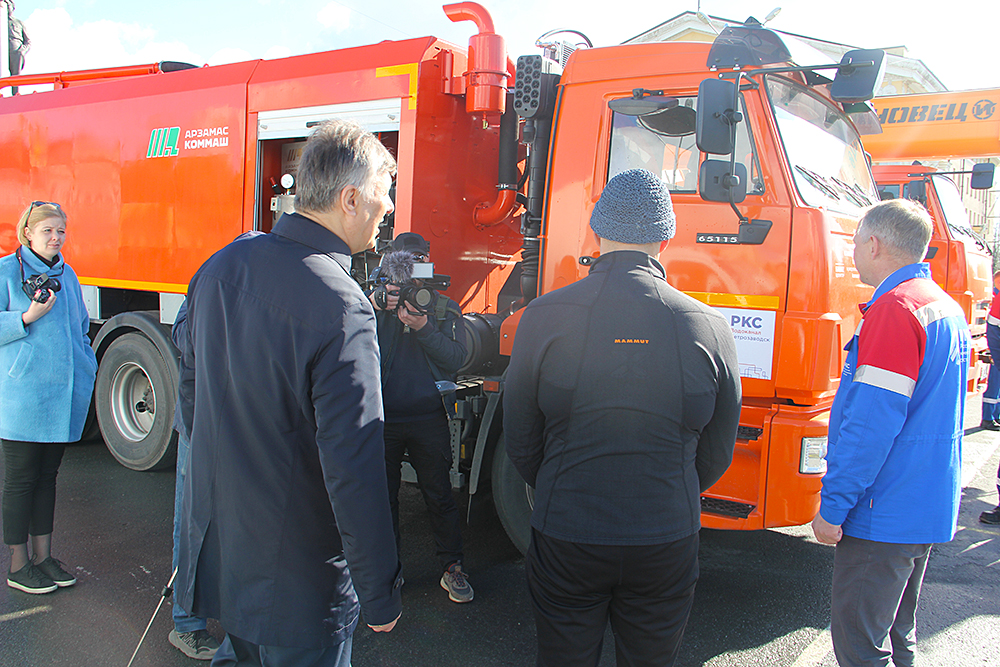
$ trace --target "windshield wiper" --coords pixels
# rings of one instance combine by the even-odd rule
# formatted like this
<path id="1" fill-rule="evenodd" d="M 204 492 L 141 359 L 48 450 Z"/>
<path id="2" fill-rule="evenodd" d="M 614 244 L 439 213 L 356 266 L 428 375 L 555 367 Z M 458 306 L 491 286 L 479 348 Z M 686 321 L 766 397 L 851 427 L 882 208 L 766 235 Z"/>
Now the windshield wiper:
<path id="1" fill-rule="evenodd" d="M 829 185 L 824 177 L 798 165 L 794 166 L 799 172 L 805 176 L 807 181 L 816 188 L 824 192 L 834 199 L 839 201 L 841 198 L 834 188 Z"/>
<path id="2" fill-rule="evenodd" d="M 839 186 L 848 197 L 859 207 L 865 207 L 871 205 L 870 201 L 859 188 L 847 184 L 835 177 L 830 177 L 831 180 Z"/>

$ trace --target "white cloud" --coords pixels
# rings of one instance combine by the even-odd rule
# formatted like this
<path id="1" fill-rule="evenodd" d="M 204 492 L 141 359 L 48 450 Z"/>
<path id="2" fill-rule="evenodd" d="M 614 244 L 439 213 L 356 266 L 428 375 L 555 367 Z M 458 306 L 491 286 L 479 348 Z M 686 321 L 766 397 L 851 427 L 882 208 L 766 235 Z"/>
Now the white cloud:
<path id="1" fill-rule="evenodd" d="M 350 19 L 352 13 L 350 9 L 336 2 L 331 2 L 325 6 L 318 12 L 317 17 L 320 23 L 327 29 L 332 29 L 338 34 L 347 30 L 350 26 Z"/>
<path id="2" fill-rule="evenodd" d="M 208 59 L 208 65 L 218 65 L 245 61 L 253 59 L 249 52 L 239 48 L 226 47 L 217 51 Z"/>
<path id="3" fill-rule="evenodd" d="M 103 20 L 76 25 L 68 12 L 63 8 L 34 10 L 24 21 L 31 44 L 22 73 L 40 73 L 132 65 L 171 60 L 203 64 L 205 59 L 180 41 L 156 41 L 156 30 L 137 24 Z"/>
<path id="4" fill-rule="evenodd" d="M 266 50 L 262 58 L 272 60 L 290 57 L 293 53 L 288 47 L 282 46 L 273 46 Z"/>

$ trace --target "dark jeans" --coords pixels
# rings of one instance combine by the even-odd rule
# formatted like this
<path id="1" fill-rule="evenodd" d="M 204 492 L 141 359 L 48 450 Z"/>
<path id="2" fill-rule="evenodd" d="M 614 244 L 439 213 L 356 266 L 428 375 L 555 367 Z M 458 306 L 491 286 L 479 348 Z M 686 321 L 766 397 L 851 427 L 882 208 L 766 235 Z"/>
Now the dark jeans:
<path id="1" fill-rule="evenodd" d="M 836 546 L 831 601 L 831 632 L 836 657 L 841 667 L 874 667 L 879 666 L 914 667 L 915 615 L 931 544 L 896 544 L 872 541 L 844 536 Z"/>
<path id="2" fill-rule="evenodd" d="M 385 456 L 390 504 L 398 554 L 400 543 L 398 494 L 401 482 L 401 466 L 404 455 L 408 453 L 410 463 L 416 471 L 419 486 L 430 515 L 437 553 L 443 570 L 452 563 L 462 560 L 461 516 L 453 496 L 450 479 L 451 453 L 447 420 L 442 411 L 441 416 L 430 420 L 399 423 L 386 423 L 384 428 Z"/>
<path id="3" fill-rule="evenodd" d="M 27 543 L 29 535 L 47 535 L 53 532 L 57 472 L 64 453 L 65 443 L 42 443 L 2 440 L 5 469 L 2 509 L 4 543 L 8 545 L 19 545 Z"/>
<path id="4" fill-rule="evenodd" d="M 618 667 L 668 667 L 674 664 L 692 607 L 698 574 L 699 534 L 670 543 L 644 546 L 610 546 L 573 543 L 555 539 L 533 530 L 526 561 L 526 571 L 536 622 L 538 649 L 537 665 L 541 667 L 591 667 L 599 664 L 605 630 L 610 619 L 615 642 Z"/>
<path id="5" fill-rule="evenodd" d="M 190 441 L 179 433 L 177 446 L 173 540 L 173 548 L 172 569 L 176 570 L 178 566 L 180 531 L 180 514 L 183 498 L 183 491 L 189 463 L 190 447 Z M 177 596 L 174 596 L 172 612 L 175 630 L 179 633 L 183 633 L 207 629 L 207 619 L 191 615 L 177 603 Z"/>
<path id="6" fill-rule="evenodd" d="M 987 386 L 983 394 L 982 401 L 982 421 L 996 420 L 1000 420 L 1000 368 L 995 364 L 991 364 L 989 369 Z M 997 357 L 997 363 L 1000 363 L 1000 357 Z"/>
<path id="7" fill-rule="evenodd" d="M 351 667 L 351 661 L 353 637 L 349 636 L 339 645 L 322 649 L 309 649 L 258 645 L 227 634 L 211 665 L 215 667 Z"/>

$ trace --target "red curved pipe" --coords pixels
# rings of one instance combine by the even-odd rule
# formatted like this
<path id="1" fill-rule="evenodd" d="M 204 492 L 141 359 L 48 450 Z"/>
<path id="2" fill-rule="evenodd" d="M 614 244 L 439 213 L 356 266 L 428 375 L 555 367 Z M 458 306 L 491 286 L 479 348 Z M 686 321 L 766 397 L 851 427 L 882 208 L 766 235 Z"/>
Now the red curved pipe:
<path id="1" fill-rule="evenodd" d="M 516 198 L 517 192 L 513 190 L 505 189 L 499 191 L 497 199 L 492 205 L 488 205 L 484 202 L 477 205 L 473 212 L 474 223 L 477 227 L 481 228 L 493 226 L 508 218 L 516 207 L 517 202 Z"/>
<path id="2" fill-rule="evenodd" d="M 494 32 L 494 24 L 488 11 L 476 2 L 463 2 L 443 6 L 444 12 L 454 22 L 469 20 L 476 24 L 479 33 L 469 38 L 468 70 L 465 74 L 466 90 L 466 107 L 467 113 L 485 118 L 505 112 L 507 84 L 509 78 L 510 62 L 507 56 L 505 39 Z"/>
<path id="3" fill-rule="evenodd" d="M 474 2 L 462 2 L 443 6 L 444 11 L 450 20 L 454 22 L 459 22 L 467 20 L 472 21 L 476 24 L 480 34 L 487 33 L 494 33 L 495 31 L 491 15 L 482 5 Z"/>

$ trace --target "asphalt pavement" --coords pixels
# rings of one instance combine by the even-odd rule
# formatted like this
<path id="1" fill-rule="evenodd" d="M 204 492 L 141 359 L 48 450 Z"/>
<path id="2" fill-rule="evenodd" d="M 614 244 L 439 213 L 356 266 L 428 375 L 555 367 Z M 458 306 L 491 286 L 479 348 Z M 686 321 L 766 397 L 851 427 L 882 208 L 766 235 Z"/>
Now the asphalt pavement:
<path id="1" fill-rule="evenodd" d="M 0 585 L 0 666 L 126 666 L 157 604 L 170 574 L 173 472 L 137 473 L 122 468 L 100 443 L 68 447 L 59 478 L 54 553 L 78 576 L 78 585 L 48 595 L 31 596 Z M 829 636 L 829 591 L 833 549 L 815 542 L 807 526 L 745 533 L 704 530 L 701 545 L 701 577 L 678 665 L 722 667 L 834 667 Z M 428 523 L 418 489 L 407 484 L 401 494 L 404 573 L 404 613 L 394 632 L 378 635 L 363 627 L 355 634 L 354 666 L 473 667 L 532 665 L 534 661 L 534 628 L 524 578 L 524 562 L 494 517 L 466 529 L 466 567 L 477 598 L 465 606 L 450 602 L 442 588 Z M 980 404 L 972 399 L 964 448 L 965 478 L 959 533 L 953 542 L 934 547 L 918 612 L 920 667 L 984 667 L 1000 666 L 1000 528 L 978 524 L 979 513 L 997 504 L 995 486 L 1000 434 L 976 429 Z M 198 663 L 183 656 L 165 639 L 171 627 L 169 604 L 165 602 L 134 662 L 135 666 L 189 667 Z M 616 664 L 608 633 L 602 665 Z M 0 553 L 0 572 L 9 568 L 9 553 Z M 213 621 L 208 628 L 220 638 L 223 630 Z"/>

